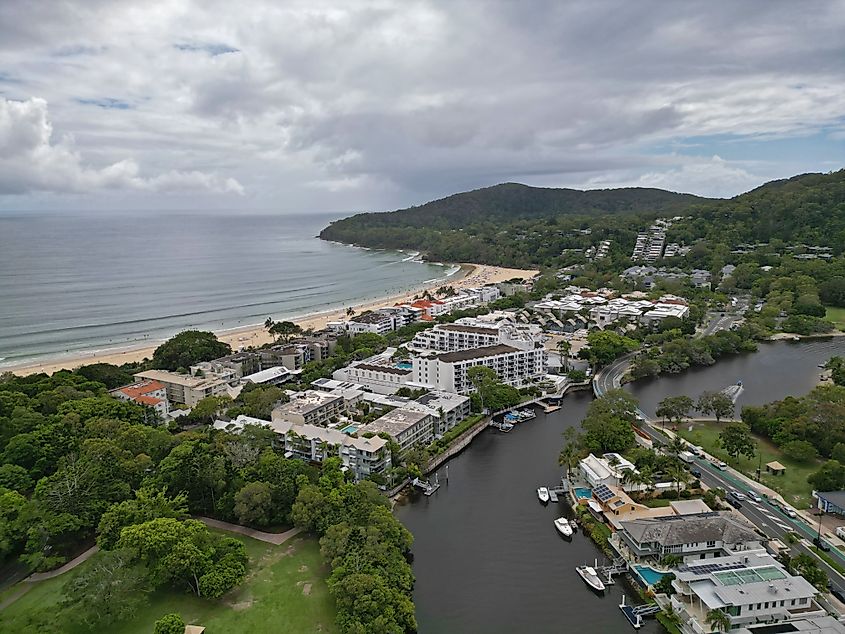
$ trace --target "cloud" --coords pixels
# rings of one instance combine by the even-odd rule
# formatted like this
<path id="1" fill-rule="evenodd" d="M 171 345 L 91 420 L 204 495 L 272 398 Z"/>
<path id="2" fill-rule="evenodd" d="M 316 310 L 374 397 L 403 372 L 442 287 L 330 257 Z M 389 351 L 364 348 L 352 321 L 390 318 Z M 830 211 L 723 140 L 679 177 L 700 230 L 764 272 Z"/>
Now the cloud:
<path id="1" fill-rule="evenodd" d="M 58 192 L 69 193 L 88 192 L 104 189 L 122 189 L 153 192 L 202 191 L 243 194 L 243 188 L 237 180 L 196 171 L 170 171 L 148 178 L 141 177 L 138 163 L 131 159 L 124 159 L 99 169 L 86 166 L 80 154 L 73 149 L 73 139 L 68 137 L 55 144 L 52 139 L 53 131 L 46 101 L 37 98 L 24 101 L 0 100 L 0 195 L 19 195 L 35 192 Z"/>
<path id="2" fill-rule="evenodd" d="M 134 192 L 163 193 L 180 186 L 197 188 L 187 204 L 216 205 L 218 191 L 249 190 L 243 205 L 290 210 L 380 209 L 403 206 L 465 189 L 511 180 L 551 186 L 602 183 L 652 183 L 672 189 L 729 195 L 765 180 L 845 163 L 841 140 L 845 108 L 845 0 L 821 0 L 809 11 L 800 3 L 759 0 L 719 5 L 702 0 L 683 2 L 604 0 L 578 3 L 540 2 L 530 10 L 507 0 L 416 1 L 254 0 L 248 12 L 226 0 L 92 0 L 57 3 L 5 0 L 0 3 L 0 96 L 26 102 L 36 95 L 50 103 L 50 123 L 56 129 L 50 150 L 86 177 L 59 178 L 66 186 L 55 191 L 80 191 L 91 181 L 97 190 L 113 188 L 102 166 L 121 166 L 112 178 L 130 200 Z M 767 150 L 767 144 L 798 137 L 819 144 L 789 158 Z M 58 176 L 29 174 L 25 182 L 53 182 Z"/>

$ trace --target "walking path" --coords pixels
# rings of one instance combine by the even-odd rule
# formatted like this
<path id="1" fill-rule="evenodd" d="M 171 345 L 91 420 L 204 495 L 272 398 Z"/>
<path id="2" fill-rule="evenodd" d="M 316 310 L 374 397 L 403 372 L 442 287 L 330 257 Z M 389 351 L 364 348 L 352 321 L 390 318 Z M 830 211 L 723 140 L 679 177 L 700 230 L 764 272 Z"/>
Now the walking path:
<path id="1" fill-rule="evenodd" d="M 269 533 L 227 522 L 205 517 L 196 517 L 209 527 L 237 533 L 271 544 L 279 545 L 300 533 L 302 529 L 298 527 L 294 528 L 282 533 Z"/>
<path id="2" fill-rule="evenodd" d="M 90 548 L 66 564 L 56 569 L 47 572 L 39 573 L 34 573 L 22 581 L 26 583 L 33 583 L 42 581 L 59 576 L 75 568 L 87 560 L 97 552 L 99 551 L 99 547 L 95 545 Z"/>
<path id="3" fill-rule="evenodd" d="M 0 611 L 4 610 L 15 602 L 30 590 L 34 586 L 30 585 L 20 585 L 16 592 L 7 597 L 0 605 Z"/>

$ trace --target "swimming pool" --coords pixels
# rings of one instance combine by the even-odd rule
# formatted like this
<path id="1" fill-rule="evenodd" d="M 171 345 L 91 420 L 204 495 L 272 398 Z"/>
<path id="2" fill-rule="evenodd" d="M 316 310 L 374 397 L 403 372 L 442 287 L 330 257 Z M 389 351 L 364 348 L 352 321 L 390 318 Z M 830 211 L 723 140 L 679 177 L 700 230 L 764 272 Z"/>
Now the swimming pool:
<path id="1" fill-rule="evenodd" d="M 413 366 L 412 362 L 406 361 L 401 361 L 396 364 L 396 368 L 403 369 L 411 369 L 414 367 Z"/>
<path id="2" fill-rule="evenodd" d="M 351 434 L 357 432 L 359 426 L 352 424 L 347 426 L 340 430 L 343 433 L 347 434 Z"/>
<path id="3" fill-rule="evenodd" d="M 576 498 L 581 499 L 592 499 L 592 491 L 590 488 L 582 487 L 576 487 L 575 492 Z"/>
<path id="4" fill-rule="evenodd" d="M 648 566 L 636 565 L 634 567 L 638 575 L 648 586 L 652 586 L 660 581 L 667 573 L 661 573 Z"/>

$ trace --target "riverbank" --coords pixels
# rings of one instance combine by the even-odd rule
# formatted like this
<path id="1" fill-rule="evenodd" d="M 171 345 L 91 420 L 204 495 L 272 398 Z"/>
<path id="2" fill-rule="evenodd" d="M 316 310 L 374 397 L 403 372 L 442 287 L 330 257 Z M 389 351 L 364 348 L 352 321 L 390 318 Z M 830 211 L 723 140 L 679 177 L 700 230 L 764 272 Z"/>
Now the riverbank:
<path id="1" fill-rule="evenodd" d="M 399 294 L 386 296 L 351 305 L 355 312 L 359 314 L 366 311 L 407 301 L 426 291 L 433 292 L 444 285 L 451 286 L 457 291 L 464 289 L 502 282 L 515 278 L 532 278 L 538 271 L 471 264 L 460 264 L 460 271 L 448 278 L 439 278 L 428 283 L 411 288 Z M 141 361 L 152 356 L 153 351 L 163 341 L 154 341 L 140 346 L 98 351 L 6 368 L 2 369 L 20 375 L 26 375 L 42 372 L 50 374 L 61 369 L 72 369 L 85 365 L 100 363 L 119 365 Z M 220 340 L 230 345 L 233 350 L 267 344 L 273 341 L 261 323 L 239 328 L 214 332 Z M 270 315 L 278 319 L 288 319 L 295 322 L 304 329 L 320 330 L 329 322 L 345 319 L 348 306 L 339 306 L 327 310 L 298 316 Z"/>

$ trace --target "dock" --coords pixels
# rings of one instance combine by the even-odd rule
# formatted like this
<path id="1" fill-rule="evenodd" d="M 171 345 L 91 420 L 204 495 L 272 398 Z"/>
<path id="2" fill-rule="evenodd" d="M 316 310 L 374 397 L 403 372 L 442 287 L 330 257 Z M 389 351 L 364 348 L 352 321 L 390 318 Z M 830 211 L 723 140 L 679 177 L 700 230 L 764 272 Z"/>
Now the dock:
<path id="1" fill-rule="evenodd" d="M 557 493 L 551 489 L 549 489 L 549 497 L 551 502 L 557 503 L 559 500 Z"/>
<path id="2" fill-rule="evenodd" d="M 613 576 L 615 575 L 628 573 L 629 569 L 628 564 L 623 558 L 618 558 L 609 565 L 606 566 L 596 567 L 596 572 L 602 579 L 606 585 L 614 585 Z"/>
<path id="3" fill-rule="evenodd" d="M 434 483 L 432 483 L 428 480 L 422 480 L 419 478 L 415 478 L 412 482 L 413 486 L 422 490 L 425 496 L 430 496 L 440 488 L 439 478 L 436 478 Z"/>
<path id="4" fill-rule="evenodd" d="M 631 606 L 627 605 L 624 593 L 622 597 L 622 602 L 619 607 L 629 622 L 636 630 L 643 626 L 643 617 L 652 616 L 660 612 L 661 610 L 660 606 L 655 603 L 646 604 L 638 606 Z"/>

